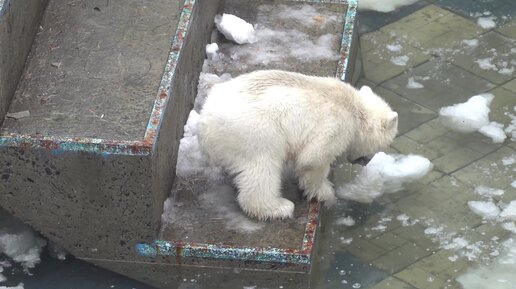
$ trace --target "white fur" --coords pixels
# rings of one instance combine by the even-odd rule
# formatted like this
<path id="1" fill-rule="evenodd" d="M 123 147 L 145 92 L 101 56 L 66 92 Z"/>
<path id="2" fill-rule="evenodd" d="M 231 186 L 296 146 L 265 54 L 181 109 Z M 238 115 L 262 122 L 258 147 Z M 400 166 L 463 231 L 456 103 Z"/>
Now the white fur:
<path id="1" fill-rule="evenodd" d="M 299 179 L 299 185 L 308 199 L 314 198 L 332 204 L 335 200 L 333 185 L 327 178 L 330 170 L 330 165 L 338 155 L 346 151 L 350 159 L 373 154 L 391 143 L 397 132 L 397 115 L 384 101 L 365 86 L 359 91 L 351 86 L 336 79 L 310 76 L 284 71 L 269 70 L 252 72 L 213 86 L 201 112 L 199 125 L 201 146 L 211 161 L 222 166 L 230 173 L 235 175 L 235 183 L 239 190 L 238 201 L 241 207 L 248 215 L 262 220 L 293 217 L 294 204 L 281 196 L 281 173 L 286 160 L 294 161 L 296 174 Z"/>

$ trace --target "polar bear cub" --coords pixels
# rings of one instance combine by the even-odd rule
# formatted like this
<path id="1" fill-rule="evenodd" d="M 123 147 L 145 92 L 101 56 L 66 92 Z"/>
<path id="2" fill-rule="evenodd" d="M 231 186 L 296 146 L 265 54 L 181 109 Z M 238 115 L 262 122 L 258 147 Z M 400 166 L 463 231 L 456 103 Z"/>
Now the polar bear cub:
<path id="1" fill-rule="evenodd" d="M 286 161 L 293 161 L 300 188 L 308 199 L 314 198 L 332 204 L 336 199 L 332 183 L 328 179 L 330 165 L 337 156 L 345 152 L 349 161 L 371 155 L 388 146 L 397 134 L 398 114 L 391 109 L 388 104 L 365 85 L 359 90 L 335 78 L 309 76 L 297 73 L 275 70 L 264 70 L 242 75 L 226 82 L 212 86 L 200 115 L 199 128 L 199 140 L 204 152 L 212 163 L 223 166 L 229 173 L 235 176 L 235 183 L 239 192 L 237 200 L 242 209 L 250 216 L 262 220 L 288 218 L 293 216 L 294 204 L 281 196 L 281 175 Z"/>

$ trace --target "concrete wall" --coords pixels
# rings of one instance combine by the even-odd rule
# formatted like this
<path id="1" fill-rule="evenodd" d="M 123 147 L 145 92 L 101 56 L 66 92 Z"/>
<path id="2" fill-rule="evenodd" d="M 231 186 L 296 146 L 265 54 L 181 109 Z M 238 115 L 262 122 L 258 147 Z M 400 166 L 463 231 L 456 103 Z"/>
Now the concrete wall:
<path id="1" fill-rule="evenodd" d="M 0 0 L 2 3 L 0 10 L 0 124 L 2 123 L 19 80 L 21 74 L 35 34 L 39 28 L 39 24 L 48 0 Z"/>

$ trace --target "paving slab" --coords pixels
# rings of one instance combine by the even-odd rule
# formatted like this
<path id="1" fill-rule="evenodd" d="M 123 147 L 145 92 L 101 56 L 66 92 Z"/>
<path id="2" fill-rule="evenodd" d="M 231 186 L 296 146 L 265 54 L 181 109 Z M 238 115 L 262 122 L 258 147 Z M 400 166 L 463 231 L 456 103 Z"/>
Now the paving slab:
<path id="1" fill-rule="evenodd" d="M 495 32 L 490 32 L 478 37 L 479 45 L 473 48 L 464 50 L 464 53 L 458 54 L 451 58 L 451 62 L 458 66 L 497 84 L 503 84 L 514 77 L 514 64 L 510 63 L 516 54 L 516 41 L 501 35 Z"/>
<path id="2" fill-rule="evenodd" d="M 381 85 L 414 102 L 437 112 L 442 107 L 465 101 L 474 95 L 491 90 L 495 85 L 490 82 L 463 69 L 447 62 L 436 59 L 432 59 L 409 72 L 389 80 Z M 424 86 L 424 89 L 413 89 L 407 88 L 408 79 L 413 77 Z"/>

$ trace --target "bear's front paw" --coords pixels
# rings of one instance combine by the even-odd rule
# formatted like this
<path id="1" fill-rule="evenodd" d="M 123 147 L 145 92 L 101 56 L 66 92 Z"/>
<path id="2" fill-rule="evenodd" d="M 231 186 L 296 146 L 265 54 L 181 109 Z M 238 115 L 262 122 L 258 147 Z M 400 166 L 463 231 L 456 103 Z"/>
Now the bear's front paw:
<path id="1" fill-rule="evenodd" d="M 265 203 L 260 204 L 252 203 L 247 204 L 241 202 L 240 204 L 242 208 L 250 217 L 258 219 L 262 221 L 268 220 L 281 219 L 292 218 L 294 210 L 294 203 L 284 198 L 274 198 Z"/>
<path id="2" fill-rule="evenodd" d="M 325 202 L 326 207 L 327 206 L 331 206 L 335 204 L 337 200 L 335 196 L 335 194 L 334 189 L 329 181 L 325 181 L 319 188 L 319 189 L 312 192 L 306 191 L 305 189 L 305 195 L 309 201 L 310 200 L 314 198 L 315 198 L 320 202 Z"/>

